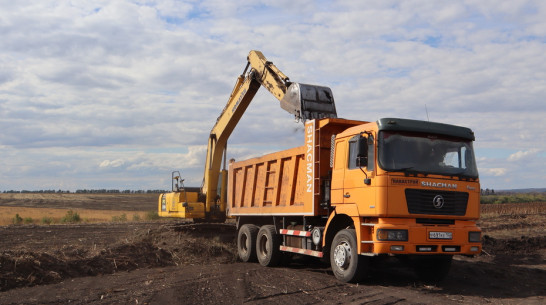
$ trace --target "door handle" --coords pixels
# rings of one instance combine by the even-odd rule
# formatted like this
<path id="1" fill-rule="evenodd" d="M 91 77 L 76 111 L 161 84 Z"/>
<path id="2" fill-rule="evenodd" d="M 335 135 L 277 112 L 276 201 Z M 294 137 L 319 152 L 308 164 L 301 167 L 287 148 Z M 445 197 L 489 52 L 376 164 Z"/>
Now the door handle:
<path id="1" fill-rule="evenodd" d="M 343 195 L 345 198 L 350 198 L 350 194 L 348 193 L 347 193 Z"/>

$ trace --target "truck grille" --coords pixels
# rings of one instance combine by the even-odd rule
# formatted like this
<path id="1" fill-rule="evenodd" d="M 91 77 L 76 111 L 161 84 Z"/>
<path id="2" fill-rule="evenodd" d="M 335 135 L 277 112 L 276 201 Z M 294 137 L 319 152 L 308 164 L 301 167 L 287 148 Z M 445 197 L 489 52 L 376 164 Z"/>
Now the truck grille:
<path id="1" fill-rule="evenodd" d="M 444 191 L 428 190 L 410 189 L 406 189 L 405 192 L 408 210 L 410 214 L 446 215 L 463 216 L 466 214 L 468 199 L 468 193 L 464 192 Z M 434 206 L 433 201 L 438 194 L 442 197 L 444 202 L 442 207 L 438 208 Z"/>

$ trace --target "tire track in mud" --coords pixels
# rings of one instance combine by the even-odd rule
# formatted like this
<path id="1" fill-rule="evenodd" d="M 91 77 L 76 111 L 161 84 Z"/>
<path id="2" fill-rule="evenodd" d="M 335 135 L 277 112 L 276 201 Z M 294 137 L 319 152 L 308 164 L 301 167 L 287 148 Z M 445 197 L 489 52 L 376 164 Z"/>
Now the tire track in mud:
<path id="1" fill-rule="evenodd" d="M 305 270 L 295 270 L 284 268 L 266 268 L 252 263 L 237 263 L 226 265 L 220 265 L 220 269 L 205 269 L 189 266 L 174 277 L 168 286 L 156 291 L 150 299 L 145 301 L 151 304 L 164 304 L 168 302 L 190 302 L 190 300 L 199 300 L 199 304 L 270 304 L 274 305 L 299 304 L 416 304 L 382 287 L 368 287 L 338 282 L 335 278 L 331 278 L 327 275 Z M 173 291 L 183 291 L 180 295 L 173 294 Z M 436 304 L 440 301 L 436 298 Z"/>

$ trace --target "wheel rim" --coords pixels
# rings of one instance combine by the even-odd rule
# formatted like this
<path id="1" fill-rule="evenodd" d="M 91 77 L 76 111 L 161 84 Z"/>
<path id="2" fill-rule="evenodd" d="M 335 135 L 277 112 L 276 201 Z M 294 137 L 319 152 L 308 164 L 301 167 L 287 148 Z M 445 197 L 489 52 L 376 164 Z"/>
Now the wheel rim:
<path id="1" fill-rule="evenodd" d="M 249 242 L 248 237 L 246 234 L 242 234 L 241 239 L 241 249 L 243 253 L 247 253 L 248 251 L 249 246 L 248 243 Z"/>
<path id="2" fill-rule="evenodd" d="M 268 239 L 266 235 L 262 235 L 260 239 L 260 255 L 266 258 L 270 250 L 269 248 L 270 246 L 268 242 Z"/>
<path id="3" fill-rule="evenodd" d="M 335 263 L 339 268 L 343 269 L 347 269 L 350 263 L 351 257 L 351 248 L 349 244 L 345 241 L 344 241 L 339 244 L 336 247 L 334 251 L 334 259 Z"/>

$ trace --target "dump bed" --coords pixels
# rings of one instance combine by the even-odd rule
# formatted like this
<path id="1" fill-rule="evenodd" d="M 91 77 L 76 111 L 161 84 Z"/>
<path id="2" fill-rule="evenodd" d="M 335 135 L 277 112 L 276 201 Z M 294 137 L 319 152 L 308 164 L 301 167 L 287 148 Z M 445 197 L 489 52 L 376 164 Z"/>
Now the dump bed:
<path id="1" fill-rule="evenodd" d="M 350 127 L 366 123 L 361 121 L 329 118 L 330 119 L 310 120 L 305 123 L 304 145 L 294 148 L 239 162 L 231 162 L 229 166 L 227 212 L 229 216 L 258 215 L 296 215 L 315 216 L 328 213 L 321 205 L 326 200 L 321 191 L 323 183 L 329 179 L 328 174 L 330 170 L 330 152 L 332 136 Z"/>

